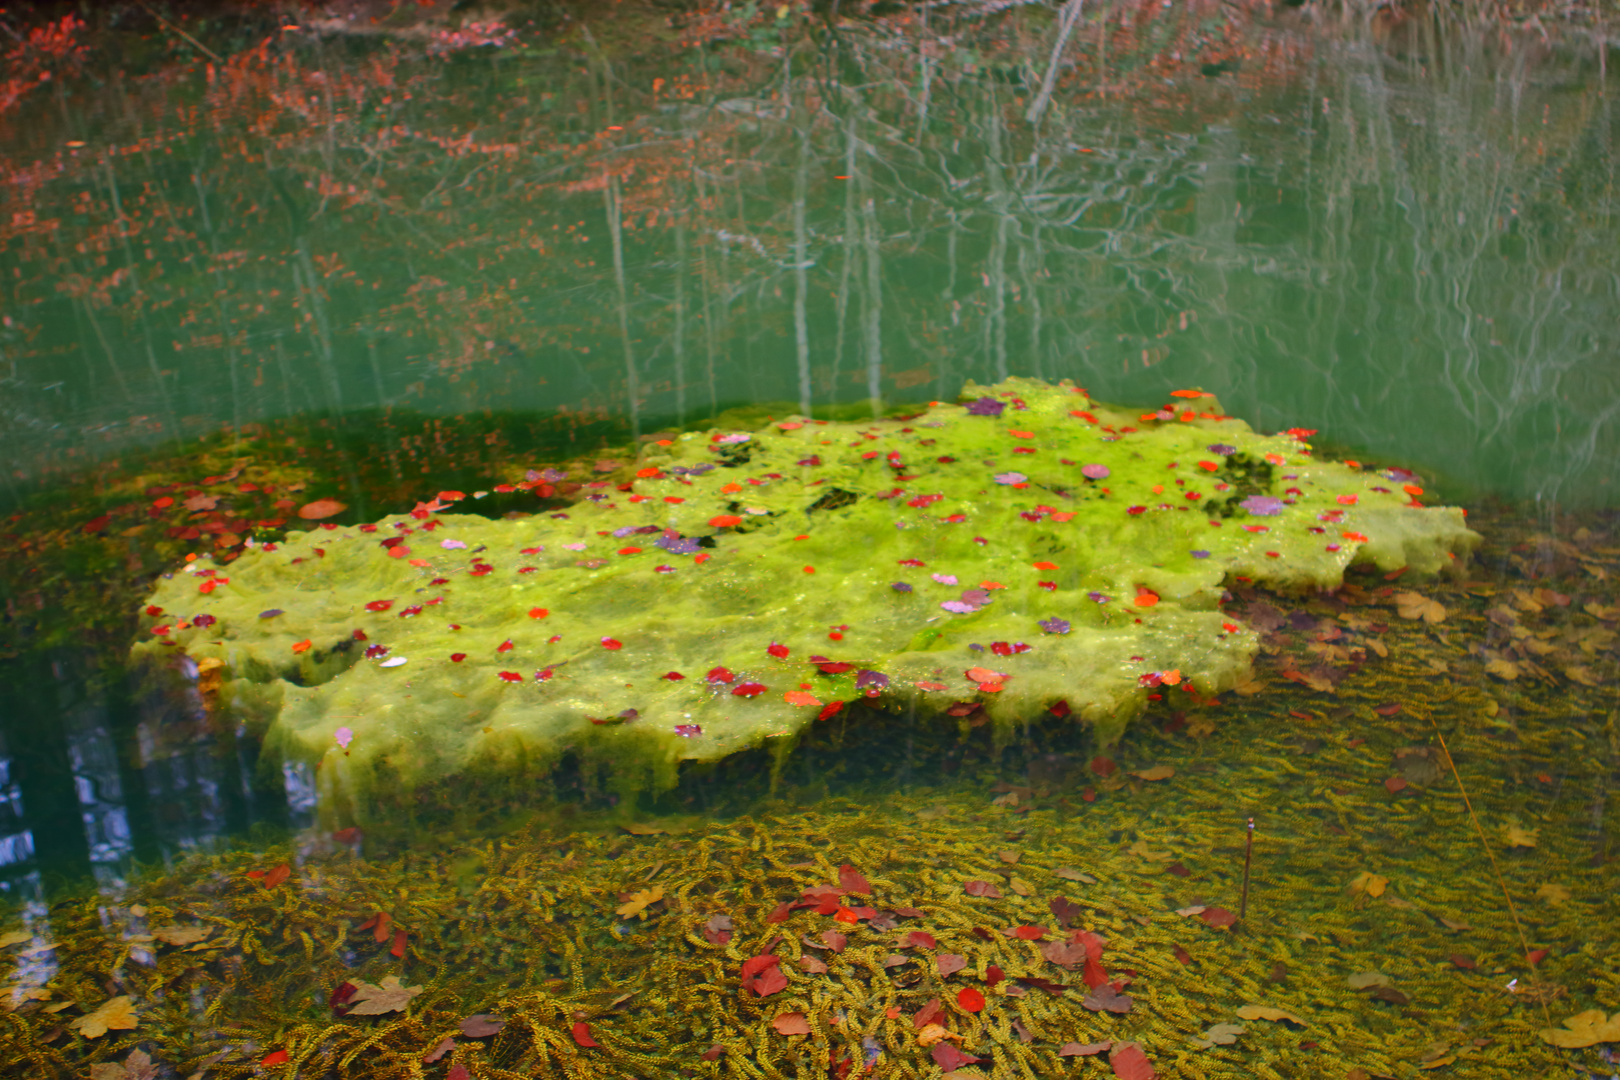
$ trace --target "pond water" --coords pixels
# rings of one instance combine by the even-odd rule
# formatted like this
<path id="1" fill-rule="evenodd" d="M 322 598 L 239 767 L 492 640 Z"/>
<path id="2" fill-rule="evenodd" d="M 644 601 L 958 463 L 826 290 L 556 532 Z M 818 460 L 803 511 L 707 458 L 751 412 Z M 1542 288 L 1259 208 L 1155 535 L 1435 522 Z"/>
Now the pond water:
<path id="1" fill-rule="evenodd" d="M 1437 26 L 1326 34 L 1295 15 L 1235 28 L 1213 14 L 1117 7 L 1078 26 L 1048 104 L 1040 91 L 1060 23 L 1035 7 L 840 23 L 750 7 L 700 16 L 391 34 L 272 28 L 262 44 L 205 58 L 183 43 L 134 74 L 43 83 L 0 115 L 6 570 L 0 757 L 0 1071 L 93 1076 L 1153 1076 L 1611 1075 L 1620 1038 L 1613 787 L 1620 767 L 1620 547 L 1611 477 L 1620 447 L 1620 126 L 1613 75 L 1583 39 L 1484 38 Z M 543 523 L 623 491 L 684 432 L 772 432 L 822 421 L 884 430 L 1009 377 L 1071 382 L 1151 426 L 1173 426 L 1194 389 L 1261 433 L 1303 429 L 1315 455 L 1432 505 L 1464 506 L 1482 545 L 1441 576 L 1357 560 L 1340 587 L 1267 590 L 1265 575 L 1230 571 L 1208 616 L 1254 638 L 1254 673 L 1218 686 L 1149 681 L 1117 743 L 1062 707 L 989 723 L 998 678 L 943 710 L 875 695 L 769 751 L 758 746 L 635 786 L 571 747 L 539 772 L 449 772 L 359 807 L 309 763 L 261 740 L 282 699 L 257 699 L 219 662 L 128 663 L 159 575 L 230 564 L 412 512 Z M 600 610 L 655 605 L 627 585 Z"/>

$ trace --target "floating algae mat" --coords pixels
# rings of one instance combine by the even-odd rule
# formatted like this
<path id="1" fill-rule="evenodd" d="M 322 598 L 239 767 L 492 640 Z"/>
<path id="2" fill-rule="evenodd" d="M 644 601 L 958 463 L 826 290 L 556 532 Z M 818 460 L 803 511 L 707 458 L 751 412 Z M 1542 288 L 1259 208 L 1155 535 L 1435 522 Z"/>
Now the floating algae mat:
<path id="1" fill-rule="evenodd" d="M 487 775 L 543 777 L 571 753 L 621 794 L 672 787 L 681 763 L 713 761 L 773 741 L 784 755 L 802 730 L 858 699 L 936 716 L 969 699 L 1004 730 L 1045 710 L 1091 723 L 1106 746 L 1155 694 L 1213 695 L 1247 679 L 1257 639 L 1218 611 L 1224 583 L 1234 579 L 1285 589 L 1336 587 L 1354 562 L 1434 574 L 1477 543 L 1458 509 L 1423 507 L 1400 480 L 1313 458 L 1302 431 L 1262 437 L 1196 390 L 1145 416 L 1100 406 L 1076 387 L 1013 379 L 905 419 L 841 423 L 792 418 L 755 431 L 688 432 L 647 446 L 631 484 L 595 483 L 568 509 L 499 522 L 447 511 L 465 495 L 447 491 L 409 513 L 354 527 L 322 526 L 279 544 L 260 544 L 226 567 L 199 560 L 159 582 L 136 655 L 163 662 L 183 653 L 204 676 L 209 693 L 261 725 L 270 755 L 315 765 L 324 813 L 363 823 L 382 804 L 431 781 Z M 517 485 L 546 496 L 566 476 L 553 470 Z"/>

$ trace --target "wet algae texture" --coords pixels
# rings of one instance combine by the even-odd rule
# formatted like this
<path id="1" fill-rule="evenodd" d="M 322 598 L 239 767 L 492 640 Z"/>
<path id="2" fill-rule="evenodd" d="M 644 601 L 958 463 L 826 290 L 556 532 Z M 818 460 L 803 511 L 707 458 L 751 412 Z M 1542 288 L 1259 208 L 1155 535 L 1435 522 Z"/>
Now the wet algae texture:
<path id="1" fill-rule="evenodd" d="M 706 763 L 765 746 L 784 760 L 805 728 L 860 700 L 938 717 L 968 699 L 1003 732 L 1047 709 L 1086 722 L 1108 746 L 1154 694 L 1214 695 L 1248 679 L 1257 638 L 1218 611 L 1224 583 L 1237 579 L 1281 589 L 1336 588 L 1352 563 L 1430 575 L 1458 565 L 1479 541 L 1456 508 L 1424 507 L 1400 480 L 1313 458 L 1303 431 L 1263 437 L 1193 390 L 1148 415 L 1099 406 L 1073 385 L 1012 379 L 904 419 L 844 423 L 791 418 L 754 431 L 689 432 L 647 445 L 630 484 L 590 484 L 569 508 L 500 522 L 450 511 L 468 496 L 454 491 L 372 525 L 318 527 L 277 544 L 256 545 L 227 567 L 200 559 L 160 581 L 146 608 L 137 659 L 203 679 L 209 701 L 247 717 L 275 756 L 313 765 L 330 823 L 369 822 L 400 797 L 436 782 L 546 777 L 566 756 L 621 796 L 672 788 L 683 762 Z M 544 496 L 567 477 L 552 469 L 515 485 Z"/>

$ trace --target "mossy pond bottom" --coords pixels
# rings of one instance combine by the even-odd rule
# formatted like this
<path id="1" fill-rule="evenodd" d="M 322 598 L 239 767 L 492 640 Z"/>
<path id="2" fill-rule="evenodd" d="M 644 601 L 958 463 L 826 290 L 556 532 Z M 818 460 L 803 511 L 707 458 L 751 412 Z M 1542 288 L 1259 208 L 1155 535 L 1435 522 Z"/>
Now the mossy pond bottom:
<path id="1" fill-rule="evenodd" d="M 1008 737 L 973 711 L 931 719 L 858 707 L 815 726 L 778 769 L 764 752 L 696 771 L 655 803 L 629 809 L 575 776 L 572 805 L 471 830 L 441 827 L 487 792 L 424 789 L 420 825 L 404 819 L 198 847 L 100 888 L 17 904 L 0 923 L 0 1074 L 43 1078 L 238 1077 L 1137 1077 L 1609 1076 L 1620 997 L 1620 934 L 1609 792 L 1620 757 L 1614 686 L 1620 550 L 1601 516 L 1556 528 L 1485 507 L 1470 519 L 1486 541 L 1466 576 L 1416 584 L 1369 569 L 1332 592 L 1289 597 L 1236 585 L 1228 612 L 1262 635 L 1255 678 L 1194 708 L 1167 694 L 1108 748 L 1071 721 L 1049 715 Z M 154 741 L 147 769 L 183 748 Z"/>

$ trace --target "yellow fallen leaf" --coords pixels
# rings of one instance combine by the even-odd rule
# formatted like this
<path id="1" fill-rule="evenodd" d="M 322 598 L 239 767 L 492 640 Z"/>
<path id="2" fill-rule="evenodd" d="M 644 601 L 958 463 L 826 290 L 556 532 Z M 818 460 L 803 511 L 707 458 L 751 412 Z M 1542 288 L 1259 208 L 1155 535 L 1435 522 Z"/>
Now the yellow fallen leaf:
<path id="1" fill-rule="evenodd" d="M 14 931 L 0 934 L 0 948 L 5 948 L 33 940 L 33 935 L 27 931 Z"/>
<path id="2" fill-rule="evenodd" d="M 1518 665 L 1504 659 L 1499 658 L 1489 661 L 1485 666 L 1485 672 L 1505 681 L 1514 681 L 1522 674 Z"/>
<path id="3" fill-rule="evenodd" d="M 1353 989 L 1366 989 L 1370 987 L 1392 986 L 1392 980 L 1385 974 L 1373 971 L 1352 974 L 1346 978 L 1346 984 Z"/>
<path id="4" fill-rule="evenodd" d="M 1455 1055 L 1446 1055 L 1427 1061 L 1421 1062 L 1417 1067 L 1422 1070 L 1434 1070 L 1451 1064 L 1456 1061 Z"/>
<path id="5" fill-rule="evenodd" d="M 1010 880 L 1009 884 L 1014 893 L 1020 896 L 1031 896 L 1034 890 L 1033 886 L 1022 878 L 1014 876 Z"/>
<path id="6" fill-rule="evenodd" d="M 1287 1021 L 1306 1027 L 1306 1022 L 1294 1015 L 1284 1010 L 1268 1007 L 1252 1005 L 1245 1005 L 1237 1010 L 1238 1017 L 1245 1020 Z"/>
<path id="7" fill-rule="evenodd" d="M 961 1036 L 951 1032 L 940 1024 L 927 1024 L 919 1032 L 917 1038 L 918 1045 L 926 1047 L 947 1039 L 961 1040 Z"/>
<path id="8" fill-rule="evenodd" d="M 1168 779 L 1175 775 L 1175 770 L 1173 766 L 1159 764 L 1143 770 L 1136 771 L 1131 774 L 1139 779 L 1146 781 L 1156 781 Z"/>
<path id="9" fill-rule="evenodd" d="M 1126 854 L 1135 856 L 1150 862 L 1167 862 L 1172 861 L 1174 857 L 1171 853 L 1164 851 L 1156 851 L 1150 850 L 1145 839 L 1139 839 L 1127 850 Z"/>
<path id="10" fill-rule="evenodd" d="M 168 945 L 175 946 L 183 946 L 193 944 L 207 938 L 213 929 L 208 926 L 170 926 L 155 929 L 152 936 Z"/>
<path id="11" fill-rule="evenodd" d="M 85 1038 L 95 1038 L 103 1035 L 109 1030 L 128 1030 L 137 1027 L 137 1019 L 130 996 L 117 996 L 104 1003 L 94 1011 L 70 1022 L 69 1027 L 78 1030 Z"/>
<path id="12" fill-rule="evenodd" d="M 1565 676 L 1572 681 L 1591 687 L 1597 687 L 1602 685 L 1602 679 L 1589 667 L 1577 665 L 1570 665 L 1563 669 Z"/>
<path id="13" fill-rule="evenodd" d="M 655 886 L 651 889 L 634 892 L 628 901 L 616 908 L 615 913 L 623 917 L 637 916 L 644 920 L 646 916 L 646 907 L 663 899 L 664 893 L 661 886 Z"/>
<path id="14" fill-rule="evenodd" d="M 1571 891 L 1562 885 L 1549 883 L 1540 887 L 1535 894 L 1538 900 L 1551 906 L 1560 906 L 1571 898 Z"/>
<path id="15" fill-rule="evenodd" d="M 1354 878 L 1350 885 L 1350 891 L 1359 894 L 1364 893 L 1374 899 L 1383 895 L 1389 883 L 1389 878 L 1363 871 Z"/>
<path id="16" fill-rule="evenodd" d="M 1434 624 L 1445 620 L 1447 612 L 1445 607 L 1432 599 L 1413 592 L 1396 593 L 1394 599 L 1396 603 L 1398 614 L 1403 618 L 1416 620 L 1420 619 L 1427 623 Z"/>
<path id="17" fill-rule="evenodd" d="M 661 835 L 668 831 L 663 828 L 651 825 L 628 823 L 620 826 L 629 834 L 639 836 Z"/>
<path id="18" fill-rule="evenodd" d="M 1541 1038 L 1552 1045 L 1563 1048 L 1579 1048 L 1595 1045 L 1599 1043 L 1620 1041 L 1620 1011 L 1607 1019 L 1602 1010 L 1596 1009 L 1583 1012 L 1564 1021 L 1565 1029 L 1543 1029 L 1540 1033 Z"/>
<path id="19" fill-rule="evenodd" d="M 1505 828 L 1503 833 L 1507 846 L 1511 848 L 1517 847 L 1530 848 L 1537 846 L 1538 835 L 1539 829 L 1525 829 L 1516 825 L 1510 825 Z"/>

